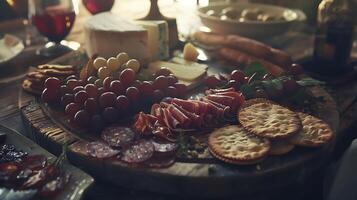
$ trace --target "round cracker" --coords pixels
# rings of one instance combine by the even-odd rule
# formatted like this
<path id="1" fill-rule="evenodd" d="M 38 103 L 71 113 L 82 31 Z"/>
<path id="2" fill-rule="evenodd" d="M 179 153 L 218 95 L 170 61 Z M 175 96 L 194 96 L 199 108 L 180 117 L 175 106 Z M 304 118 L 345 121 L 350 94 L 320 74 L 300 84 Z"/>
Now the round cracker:
<path id="1" fill-rule="evenodd" d="M 317 147 L 323 145 L 331 140 L 333 136 L 333 133 L 329 125 L 325 122 L 320 119 L 310 115 L 303 113 L 298 113 L 298 115 L 301 120 L 303 128 L 302 129 L 299 133 L 293 136 L 290 141 L 295 145 L 311 147 Z"/>
<path id="2" fill-rule="evenodd" d="M 290 143 L 289 140 L 285 139 L 281 140 L 271 140 L 271 148 L 269 152 L 269 155 L 283 155 L 288 153 L 294 149 L 295 145 Z"/>
<path id="3" fill-rule="evenodd" d="M 259 102 L 246 107 L 240 110 L 238 114 L 238 119 L 242 126 L 251 132 L 259 136 L 274 139 L 286 138 L 295 134 L 301 129 L 301 122 L 299 118 L 296 113 L 282 106 L 268 102 Z"/>
<path id="4" fill-rule="evenodd" d="M 276 103 L 272 101 L 264 98 L 252 98 L 254 99 L 245 100 L 241 107 L 240 108 L 240 109 L 250 106 L 254 104 L 260 103 L 264 103 L 268 102 L 274 104 Z"/>
<path id="5" fill-rule="evenodd" d="M 254 164 L 260 162 L 268 153 L 270 148 L 270 144 L 269 140 L 251 134 L 240 125 L 230 125 L 217 129 L 211 133 L 208 139 L 208 144 L 209 150 L 212 154 L 212 155 L 218 159 L 228 163 L 245 165 L 250 164 Z"/>

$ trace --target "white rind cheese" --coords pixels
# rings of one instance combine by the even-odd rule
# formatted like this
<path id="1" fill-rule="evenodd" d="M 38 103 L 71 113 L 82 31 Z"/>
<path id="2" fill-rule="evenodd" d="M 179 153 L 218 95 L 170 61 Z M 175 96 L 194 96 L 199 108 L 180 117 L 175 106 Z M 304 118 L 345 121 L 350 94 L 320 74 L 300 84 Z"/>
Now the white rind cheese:
<path id="1" fill-rule="evenodd" d="M 149 52 L 151 59 L 150 61 L 163 60 L 167 60 L 169 57 L 169 40 L 168 25 L 166 21 L 135 21 L 136 24 L 141 26 L 147 30 L 148 32 L 148 38 Z"/>
<path id="2" fill-rule="evenodd" d="M 148 70 L 154 73 L 162 67 L 165 67 L 169 69 L 179 80 L 193 82 L 191 81 L 196 81 L 205 76 L 207 71 L 207 68 L 202 66 L 197 65 L 195 66 L 191 66 L 173 63 L 162 61 L 157 61 L 149 64 Z"/>
<path id="3" fill-rule="evenodd" d="M 91 57 L 95 54 L 103 57 L 108 58 L 121 52 L 126 52 L 130 57 L 138 60 L 144 64 L 148 63 L 150 59 L 148 39 L 148 31 L 142 27 L 137 25 L 136 24 L 110 12 L 105 12 L 93 16 L 87 20 L 84 26 L 85 38 L 85 46 L 88 56 Z"/>

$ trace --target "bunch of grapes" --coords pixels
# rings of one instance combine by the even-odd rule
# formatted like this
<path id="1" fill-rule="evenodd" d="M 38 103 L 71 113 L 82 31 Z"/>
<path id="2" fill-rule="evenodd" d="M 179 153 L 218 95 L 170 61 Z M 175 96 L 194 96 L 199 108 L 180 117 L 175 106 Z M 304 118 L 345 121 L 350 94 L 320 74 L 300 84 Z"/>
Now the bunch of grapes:
<path id="1" fill-rule="evenodd" d="M 74 76 L 69 76 L 62 85 L 59 79 L 52 77 L 47 79 L 45 83 L 45 89 L 42 95 L 43 102 L 59 102 L 64 107 L 66 115 L 77 125 L 84 128 L 91 128 L 92 131 L 99 132 L 107 125 L 116 121 L 136 111 L 146 105 L 161 101 L 165 97 L 183 97 L 186 93 L 186 85 L 178 83 L 177 79 L 167 68 L 163 68 L 158 71 L 154 77 L 153 81 L 141 81 L 136 79 L 136 74 L 134 70 L 130 68 L 126 68 L 116 76 L 110 76 L 99 78 L 95 76 L 91 76 L 86 80 L 81 80 Z"/>

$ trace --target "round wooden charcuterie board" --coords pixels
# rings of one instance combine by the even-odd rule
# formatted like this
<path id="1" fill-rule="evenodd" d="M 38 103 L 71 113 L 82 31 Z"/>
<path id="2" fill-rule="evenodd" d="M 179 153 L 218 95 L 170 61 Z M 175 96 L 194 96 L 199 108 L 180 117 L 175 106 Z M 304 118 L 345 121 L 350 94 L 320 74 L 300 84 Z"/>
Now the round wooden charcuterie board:
<path id="1" fill-rule="evenodd" d="M 287 154 L 280 156 L 270 156 L 260 163 L 255 165 L 241 166 L 227 164 L 209 156 L 205 158 L 177 159 L 174 164 L 166 168 L 152 168 L 141 166 L 132 166 L 117 160 L 104 160 L 96 159 L 83 155 L 78 147 L 81 142 L 95 140 L 96 136 L 84 133 L 68 124 L 63 112 L 44 103 L 37 97 L 22 91 L 19 96 L 19 106 L 24 121 L 29 131 L 29 137 L 54 154 L 59 154 L 64 143 L 69 143 L 69 158 L 73 164 L 80 167 L 95 177 L 121 186 L 137 189 L 173 194 L 181 194 L 193 196 L 216 196 L 240 194 L 247 195 L 264 191 L 277 189 L 300 179 L 307 177 L 326 163 L 334 147 L 334 141 L 320 148 L 296 148 Z M 312 94 L 324 97 L 323 105 L 318 106 L 319 110 L 316 115 L 327 122 L 336 134 L 339 118 L 335 103 L 329 94 L 319 86 L 311 89 Z M 69 64 L 67 60 L 58 60 L 55 62 Z"/>

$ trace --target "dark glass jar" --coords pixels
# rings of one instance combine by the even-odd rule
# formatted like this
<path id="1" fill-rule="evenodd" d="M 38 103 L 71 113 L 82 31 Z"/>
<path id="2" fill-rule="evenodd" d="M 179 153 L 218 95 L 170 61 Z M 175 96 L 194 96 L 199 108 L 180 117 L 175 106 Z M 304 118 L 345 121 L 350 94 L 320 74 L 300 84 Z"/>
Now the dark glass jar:
<path id="1" fill-rule="evenodd" d="M 317 27 L 314 45 L 314 59 L 320 72 L 327 73 L 332 73 L 345 72 L 352 69 L 352 68 L 349 64 L 350 55 L 354 38 L 354 25 L 348 0 L 322 0 L 318 8 Z"/>

